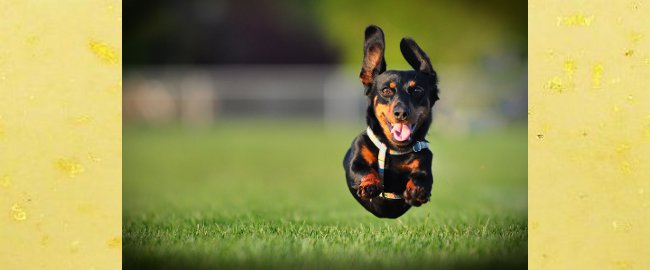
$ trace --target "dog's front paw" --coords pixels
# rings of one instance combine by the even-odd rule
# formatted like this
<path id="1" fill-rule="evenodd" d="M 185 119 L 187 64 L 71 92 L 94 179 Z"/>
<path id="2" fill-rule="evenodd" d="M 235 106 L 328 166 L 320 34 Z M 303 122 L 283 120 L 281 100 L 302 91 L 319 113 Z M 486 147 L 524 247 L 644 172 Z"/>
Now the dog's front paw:
<path id="1" fill-rule="evenodd" d="M 362 181 L 357 190 L 357 194 L 359 197 L 367 199 L 376 197 L 384 190 L 383 184 L 375 175 L 371 174 L 365 177 Z"/>
<path id="2" fill-rule="evenodd" d="M 429 201 L 430 195 L 430 191 L 421 186 L 415 185 L 410 179 L 406 186 L 406 188 L 403 194 L 403 198 L 404 198 L 406 203 L 410 205 L 418 207 L 425 203 Z"/>

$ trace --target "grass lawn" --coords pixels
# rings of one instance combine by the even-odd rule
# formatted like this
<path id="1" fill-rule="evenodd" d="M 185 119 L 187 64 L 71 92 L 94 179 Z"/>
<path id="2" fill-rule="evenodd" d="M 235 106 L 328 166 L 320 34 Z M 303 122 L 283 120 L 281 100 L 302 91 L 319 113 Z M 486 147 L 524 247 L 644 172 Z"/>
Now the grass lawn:
<path id="1" fill-rule="evenodd" d="M 218 122 L 211 128 L 183 129 L 178 127 L 154 128 L 127 125 L 124 130 L 123 171 L 123 261 L 125 269 L 271 269 L 323 269 L 346 268 L 401 269 L 427 268 L 504 269 L 526 268 L 527 264 L 527 135 L 525 125 L 467 136 L 445 136 L 433 133 L 428 136 L 434 155 L 434 187 L 430 202 L 419 208 L 413 208 L 398 220 L 378 219 L 366 211 L 350 195 L 345 182 L 342 159 L 354 136 L 363 130 L 362 126 L 351 128 L 326 128 L 319 124 L 303 122 Z"/>

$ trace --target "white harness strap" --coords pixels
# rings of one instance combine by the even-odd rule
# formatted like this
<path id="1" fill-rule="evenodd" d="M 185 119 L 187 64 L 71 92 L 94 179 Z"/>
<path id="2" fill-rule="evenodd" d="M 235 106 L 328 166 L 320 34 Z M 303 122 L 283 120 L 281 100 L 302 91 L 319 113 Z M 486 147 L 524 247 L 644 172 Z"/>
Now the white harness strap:
<path id="1" fill-rule="evenodd" d="M 386 160 L 386 153 L 388 149 L 386 145 L 382 143 L 376 135 L 372 131 L 369 126 L 367 129 L 367 134 L 370 139 L 373 143 L 379 150 L 378 157 L 378 162 L 379 178 L 383 180 L 384 176 L 384 172 Z M 399 151 L 390 149 L 389 154 L 392 155 L 400 155 L 409 153 L 414 152 L 418 152 L 423 149 L 430 148 L 428 142 L 424 141 L 417 141 L 411 149 L 404 151 Z"/>

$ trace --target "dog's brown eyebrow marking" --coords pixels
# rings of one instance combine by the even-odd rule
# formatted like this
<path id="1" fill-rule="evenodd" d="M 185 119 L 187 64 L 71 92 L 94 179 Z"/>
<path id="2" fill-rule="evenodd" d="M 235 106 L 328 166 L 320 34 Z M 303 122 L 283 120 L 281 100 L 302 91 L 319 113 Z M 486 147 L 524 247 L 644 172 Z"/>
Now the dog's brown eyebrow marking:
<path id="1" fill-rule="evenodd" d="M 415 86 L 415 82 L 412 80 L 411 79 L 408 83 L 409 87 L 411 87 Z"/>
<path id="2" fill-rule="evenodd" d="M 391 81 L 389 85 L 390 88 L 395 88 L 396 87 L 396 83 L 392 81 Z"/>

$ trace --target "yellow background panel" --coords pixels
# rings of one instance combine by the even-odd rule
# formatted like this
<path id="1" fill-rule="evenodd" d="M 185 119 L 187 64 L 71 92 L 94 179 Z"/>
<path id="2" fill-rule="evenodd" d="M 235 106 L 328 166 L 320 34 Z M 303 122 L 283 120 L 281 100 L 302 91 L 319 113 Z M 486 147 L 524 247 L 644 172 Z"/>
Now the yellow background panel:
<path id="1" fill-rule="evenodd" d="M 121 262 L 121 1 L 52 1 L 0 0 L 0 269 L 120 269 Z"/>
<path id="2" fill-rule="evenodd" d="M 650 1 L 529 1 L 529 252 L 529 265 L 531 269 L 650 269 L 650 160 Z"/>

